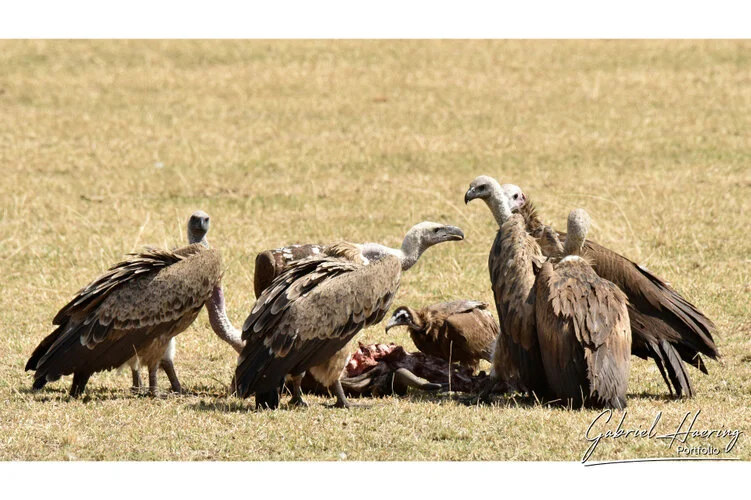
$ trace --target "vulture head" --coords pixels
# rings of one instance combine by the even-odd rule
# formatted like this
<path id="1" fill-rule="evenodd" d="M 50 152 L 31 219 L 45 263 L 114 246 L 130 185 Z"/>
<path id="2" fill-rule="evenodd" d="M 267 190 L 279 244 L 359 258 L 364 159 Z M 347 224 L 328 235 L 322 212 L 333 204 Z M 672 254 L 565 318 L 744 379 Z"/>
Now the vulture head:
<path id="1" fill-rule="evenodd" d="M 415 319 L 416 314 L 414 310 L 406 306 L 400 306 L 395 311 L 385 327 L 386 333 L 390 329 L 397 326 L 406 326 L 418 330 L 420 328 Z"/>
<path id="2" fill-rule="evenodd" d="M 190 244 L 201 243 L 208 247 L 208 244 L 205 238 L 209 230 L 210 222 L 210 216 L 204 212 L 199 210 L 193 213 L 189 219 L 188 224 L 188 240 Z"/>
<path id="3" fill-rule="evenodd" d="M 511 184 L 500 185 L 494 178 L 482 175 L 476 178 L 471 182 L 469 188 L 465 194 L 464 200 L 466 204 L 475 199 L 481 199 L 486 203 L 493 213 L 500 226 L 512 212 L 517 210 L 526 203 L 526 198 L 522 190 L 518 186 Z"/>
<path id="4" fill-rule="evenodd" d="M 410 229 L 405 236 L 402 245 L 400 259 L 402 263 L 402 270 L 405 271 L 414 265 L 425 250 L 437 244 L 448 241 L 456 241 L 464 239 L 464 232 L 458 227 L 425 221 L 417 224 Z"/>
<path id="5" fill-rule="evenodd" d="M 564 250 L 567 255 L 580 255 L 591 223 L 591 218 L 584 209 L 578 208 L 570 212 L 567 223 L 567 233 Z"/>

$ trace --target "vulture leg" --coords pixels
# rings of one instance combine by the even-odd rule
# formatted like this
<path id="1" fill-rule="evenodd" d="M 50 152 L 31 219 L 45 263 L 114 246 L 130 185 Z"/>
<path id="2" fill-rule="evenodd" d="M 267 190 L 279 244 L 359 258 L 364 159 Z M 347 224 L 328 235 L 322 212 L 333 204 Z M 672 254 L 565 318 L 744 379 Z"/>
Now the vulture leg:
<path id="1" fill-rule="evenodd" d="M 132 377 L 132 386 L 131 391 L 135 393 L 141 392 L 140 391 L 142 383 L 140 375 L 140 370 L 135 368 L 131 367 Z"/>
<path id="2" fill-rule="evenodd" d="M 157 364 L 152 366 L 148 366 L 149 378 L 149 395 L 153 396 L 157 396 L 158 392 L 157 379 L 159 364 L 157 361 Z"/>
<path id="3" fill-rule="evenodd" d="M 349 408 L 350 406 L 347 400 L 340 380 L 337 380 L 333 385 L 335 395 L 337 399 L 336 404 L 335 402 L 334 407 L 339 408 Z"/>
<path id="4" fill-rule="evenodd" d="M 480 403 L 491 404 L 490 394 L 495 386 L 500 381 L 500 377 L 494 377 L 490 376 L 481 389 L 478 395 L 476 400 L 472 400 L 472 404 Z"/>
<path id="5" fill-rule="evenodd" d="M 304 407 L 308 407 L 308 403 L 303 399 L 303 395 L 301 387 L 302 380 L 305 373 L 293 376 L 291 376 L 293 388 L 293 395 L 289 402 L 290 406 Z"/>
<path id="6" fill-rule="evenodd" d="M 87 383 L 92 373 L 76 372 L 75 371 L 70 392 L 70 396 L 76 398 L 84 392 Z"/>
<path id="7" fill-rule="evenodd" d="M 160 364 L 160 365 L 166 374 L 170 382 L 172 391 L 178 393 L 182 392 L 180 383 L 175 371 L 174 364 L 172 360 L 167 360 L 163 359 Z"/>
<path id="8" fill-rule="evenodd" d="M 263 393 L 256 393 L 255 397 L 256 399 L 256 409 L 274 409 L 278 408 L 279 404 L 279 392 L 277 388 L 275 388 Z"/>

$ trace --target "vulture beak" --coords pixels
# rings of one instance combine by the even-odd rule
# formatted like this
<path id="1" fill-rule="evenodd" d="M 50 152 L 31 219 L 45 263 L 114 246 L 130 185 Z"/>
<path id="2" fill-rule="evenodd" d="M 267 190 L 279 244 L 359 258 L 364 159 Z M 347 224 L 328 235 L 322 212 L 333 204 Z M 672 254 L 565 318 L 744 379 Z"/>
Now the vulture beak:
<path id="1" fill-rule="evenodd" d="M 470 187 L 465 194 L 464 199 L 465 205 L 476 198 L 474 187 Z"/>
<path id="2" fill-rule="evenodd" d="M 440 241 L 456 241 L 463 240 L 465 236 L 463 231 L 459 227 L 453 226 L 444 226 L 441 228 Z"/>
<path id="3" fill-rule="evenodd" d="M 386 332 L 393 327 L 398 326 L 409 326 L 409 324 L 403 316 L 394 315 L 390 319 L 385 328 Z"/>

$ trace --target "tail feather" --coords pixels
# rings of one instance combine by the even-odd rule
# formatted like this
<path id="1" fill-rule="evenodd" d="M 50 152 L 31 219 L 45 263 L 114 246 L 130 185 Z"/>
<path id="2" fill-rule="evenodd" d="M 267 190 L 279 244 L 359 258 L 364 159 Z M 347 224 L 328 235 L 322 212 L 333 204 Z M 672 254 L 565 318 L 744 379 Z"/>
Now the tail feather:
<path id="1" fill-rule="evenodd" d="M 675 390 L 677 396 L 693 397 L 694 393 L 692 383 L 679 354 L 673 345 L 665 340 L 661 340 L 658 347 L 662 352 L 662 357 L 665 362 L 665 368 Z"/>

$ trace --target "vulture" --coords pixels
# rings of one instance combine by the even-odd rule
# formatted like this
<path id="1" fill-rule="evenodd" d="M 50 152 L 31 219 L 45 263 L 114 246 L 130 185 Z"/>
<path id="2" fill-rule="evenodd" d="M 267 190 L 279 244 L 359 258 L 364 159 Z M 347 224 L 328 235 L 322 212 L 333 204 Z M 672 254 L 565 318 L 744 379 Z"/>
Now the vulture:
<path id="1" fill-rule="evenodd" d="M 474 199 L 481 199 L 487 204 L 499 227 L 489 255 L 489 273 L 500 325 L 500 331 L 493 351 L 490 381 L 480 394 L 480 399 L 486 400 L 495 383 L 502 382 L 509 388 L 535 394 L 539 397 L 546 397 L 549 392 L 539 347 L 535 321 L 535 288 L 536 272 L 544 259 L 537 241 L 527 233 L 524 219 L 521 215 L 511 213 L 523 203 L 524 197 L 520 189 L 513 190 L 501 185 L 493 178 L 481 175 L 472 181 L 465 195 L 465 204 Z"/>
<path id="2" fill-rule="evenodd" d="M 632 334 L 631 354 L 641 358 L 654 360 L 671 395 L 690 397 L 694 395 L 694 391 L 685 362 L 707 373 L 701 353 L 715 360 L 720 356 L 712 336 L 717 332 L 714 323 L 662 279 L 643 267 L 615 252 L 589 239 L 584 243 L 583 255 L 591 264 L 598 275 L 618 286 L 628 296 L 628 310 Z M 560 255 L 560 247 L 550 243 L 550 235 L 545 236 L 545 227 L 541 222 L 533 203 L 522 192 L 519 213 L 524 217 L 528 234 L 538 239 L 546 256 Z M 513 191 L 519 190 L 516 185 L 503 185 Z M 556 233 L 560 238 L 565 240 L 566 233 Z"/>
<path id="3" fill-rule="evenodd" d="M 401 306 L 396 309 L 385 327 L 386 331 L 396 326 L 407 326 L 412 340 L 417 348 L 423 353 L 452 362 L 458 362 L 474 371 L 478 371 L 480 359 L 490 361 L 493 345 L 499 333 L 499 328 L 491 313 L 487 310 L 488 304 L 483 302 L 467 300 L 460 300 L 427 306 L 417 311 L 407 306 Z"/>
<path id="4" fill-rule="evenodd" d="M 547 381 L 552 395 L 574 407 L 586 406 L 600 408 L 625 409 L 631 350 L 631 333 L 626 296 L 614 283 L 600 277 L 582 256 L 584 243 L 591 219 L 585 210 L 578 209 L 571 212 L 568 218 L 567 236 L 561 259 L 549 260 L 543 263 L 537 277 L 535 311 L 538 338 Z"/>
<path id="5" fill-rule="evenodd" d="M 203 305 L 220 294 L 221 256 L 218 250 L 209 248 L 206 237 L 209 227 L 209 216 L 199 210 L 191 216 L 188 222 L 189 245 L 172 251 L 153 249 L 130 255 L 128 259 L 116 264 L 84 288 L 58 312 L 52 323 L 58 327 L 40 343 L 27 362 L 25 370 L 34 370 L 33 390 L 41 389 L 48 382 L 57 380 L 63 375 L 74 374 L 69 396 L 76 397 L 83 392 L 90 377 L 93 373 L 118 367 L 128 363 L 133 367 L 143 365 L 149 368 L 149 391 L 154 394 L 157 388 L 157 369 L 160 364 L 164 367 L 174 388 L 179 388 L 172 361 L 171 344 L 175 336 L 186 329 L 194 321 Z M 232 332 L 218 331 L 228 342 L 232 343 Z"/>
<path id="6" fill-rule="evenodd" d="M 399 285 L 401 273 L 412 267 L 427 248 L 442 242 L 464 239 L 464 234 L 459 228 L 430 222 L 421 222 L 408 231 L 399 250 L 373 243 L 357 244 L 341 243 L 326 248 L 325 252 L 293 262 L 261 293 L 243 326 L 241 339 L 246 343 L 239 357 L 233 382 L 237 395 L 244 398 L 254 392 L 257 408 L 277 408 L 279 403 L 279 389 L 287 373 L 299 382 L 305 371 L 323 365 L 316 378 L 323 384 L 334 389 L 338 408 L 348 406 L 339 378 L 348 358 L 344 348 L 361 329 L 381 321 L 389 309 Z M 296 382 L 292 404 L 303 404 L 301 390 Z"/>

